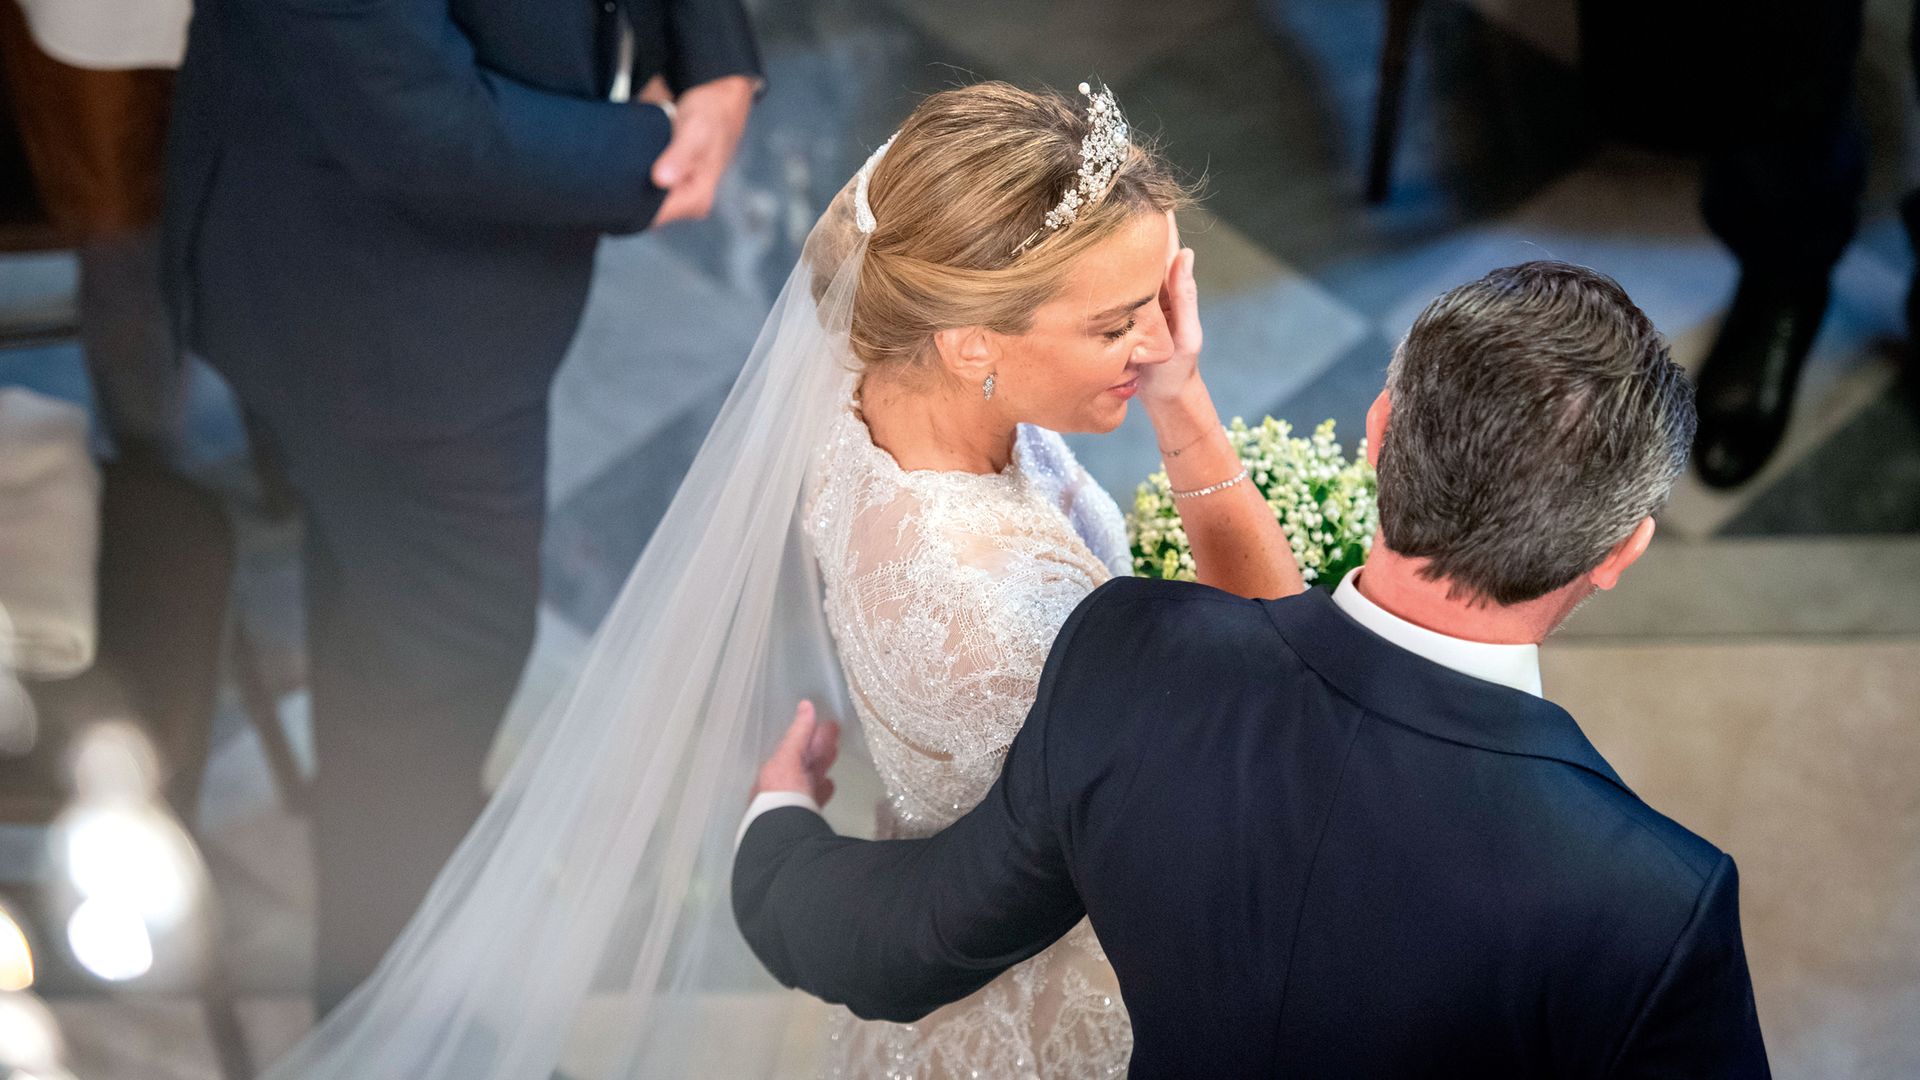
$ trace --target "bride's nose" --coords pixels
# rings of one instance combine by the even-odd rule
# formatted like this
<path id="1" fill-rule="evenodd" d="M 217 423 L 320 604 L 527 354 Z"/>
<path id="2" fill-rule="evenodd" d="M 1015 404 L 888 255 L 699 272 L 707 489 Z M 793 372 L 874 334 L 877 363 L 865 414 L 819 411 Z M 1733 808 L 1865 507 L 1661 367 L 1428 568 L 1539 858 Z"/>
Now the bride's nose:
<path id="1" fill-rule="evenodd" d="M 1173 345 L 1164 314 L 1157 303 L 1150 303 L 1142 311 L 1140 317 L 1143 333 L 1130 359 L 1133 364 L 1143 366 L 1164 363 L 1173 356 Z"/>

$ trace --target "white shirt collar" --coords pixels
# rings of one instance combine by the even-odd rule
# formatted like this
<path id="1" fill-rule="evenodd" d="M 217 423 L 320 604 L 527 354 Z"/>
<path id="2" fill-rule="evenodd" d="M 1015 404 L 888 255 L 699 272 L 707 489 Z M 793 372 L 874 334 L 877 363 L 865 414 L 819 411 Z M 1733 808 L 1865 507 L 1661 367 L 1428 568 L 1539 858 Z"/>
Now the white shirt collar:
<path id="1" fill-rule="evenodd" d="M 1361 567 L 1349 572 L 1334 592 L 1333 602 L 1352 619 L 1390 643 L 1440 665 L 1469 676 L 1543 697 L 1537 644 L 1494 644 L 1467 640 L 1429 630 L 1392 614 L 1363 595 L 1356 584 Z"/>

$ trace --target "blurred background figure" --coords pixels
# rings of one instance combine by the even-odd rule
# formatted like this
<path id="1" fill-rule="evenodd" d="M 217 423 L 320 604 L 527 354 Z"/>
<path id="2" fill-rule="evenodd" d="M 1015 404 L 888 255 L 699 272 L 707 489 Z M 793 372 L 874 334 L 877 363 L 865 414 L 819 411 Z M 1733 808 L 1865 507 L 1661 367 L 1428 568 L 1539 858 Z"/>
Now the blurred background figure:
<path id="1" fill-rule="evenodd" d="M 1858 230 L 1867 178 L 1867 141 L 1853 89 L 1862 40 L 1864 0 L 1766 0 L 1757 4 L 1704 0 L 1674 5 L 1627 0 L 1583 5 L 1588 68 L 1600 106 L 1622 130 L 1659 142 L 1699 149 L 1705 156 L 1702 199 L 1703 219 L 1739 262 L 1740 276 L 1732 305 L 1698 376 L 1701 422 L 1694 463 L 1703 481 L 1716 488 L 1737 487 L 1762 470 L 1786 431 L 1799 379 L 1828 308 L 1833 270 Z M 1902 211 L 1910 240 L 1920 226 L 1920 203 L 1910 194 Z M 1657 41 L 1660 54 L 1680 62 L 1650 65 L 1645 43 Z"/>
<path id="2" fill-rule="evenodd" d="M 183 50 L 190 0 L 10 0 L 0 4 L 0 42 L 12 112 L 42 206 L 63 241 L 77 247 L 79 270 L 78 323 L 89 372 L 104 427 L 121 453 L 166 455 L 172 451 L 181 419 L 182 368 L 160 294 L 157 231 L 161 202 L 162 157 L 175 68 Z"/>
<path id="3" fill-rule="evenodd" d="M 619 0 L 558 6 L 539 0 L 357 4 L 206 0 L 196 11 L 178 89 L 168 172 L 166 270 L 182 340 L 223 374 L 280 462 L 305 512 L 303 567 L 316 771 L 312 819 L 318 874 L 317 997 L 326 1010 L 370 972 L 482 805 L 481 762 L 533 642 L 546 492 L 549 384 L 578 325 L 599 236 L 707 213 L 760 81 L 756 48 L 738 0 Z M 608 100 L 617 78 L 642 83 L 659 74 L 678 106 Z"/>
<path id="4" fill-rule="evenodd" d="M 1702 425 L 1695 449 L 1696 469 L 1707 484 L 1721 488 L 1742 484 L 1761 470 L 1784 435 L 1799 377 L 1828 306 L 1832 271 L 1858 228 L 1866 180 L 1865 139 L 1853 100 L 1855 64 L 1860 46 L 1863 0 L 1777 0 L 1761 4 L 1714 4 L 1714 26 L 1740 26 L 1731 49 L 1702 34 L 1699 55 L 1714 59 L 1702 66 L 1720 134 L 1708 152 L 1701 203 L 1706 222 L 1741 264 L 1738 291 L 1698 378 Z"/>

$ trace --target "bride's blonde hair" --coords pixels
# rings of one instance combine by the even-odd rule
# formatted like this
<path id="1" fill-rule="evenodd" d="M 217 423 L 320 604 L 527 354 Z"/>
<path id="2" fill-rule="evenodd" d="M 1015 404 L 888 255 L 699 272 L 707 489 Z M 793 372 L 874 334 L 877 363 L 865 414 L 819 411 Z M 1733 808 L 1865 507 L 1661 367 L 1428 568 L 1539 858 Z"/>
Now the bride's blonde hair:
<path id="1" fill-rule="evenodd" d="M 1044 228 L 1044 219 L 1077 180 L 1089 125 L 1086 107 L 1049 91 L 1031 92 L 1003 82 L 986 82 L 933 94 L 913 111 L 870 177 L 869 200 L 877 226 L 871 236 L 856 287 L 850 332 L 853 355 L 863 367 L 923 363 L 933 335 L 942 329 L 978 325 L 1006 334 L 1025 333 L 1036 310 L 1060 291 L 1076 258 L 1112 237 L 1139 214 L 1164 212 L 1190 203 L 1191 196 L 1152 147 L 1131 146 L 1104 197 L 1079 209 L 1077 220 L 1059 229 Z"/>

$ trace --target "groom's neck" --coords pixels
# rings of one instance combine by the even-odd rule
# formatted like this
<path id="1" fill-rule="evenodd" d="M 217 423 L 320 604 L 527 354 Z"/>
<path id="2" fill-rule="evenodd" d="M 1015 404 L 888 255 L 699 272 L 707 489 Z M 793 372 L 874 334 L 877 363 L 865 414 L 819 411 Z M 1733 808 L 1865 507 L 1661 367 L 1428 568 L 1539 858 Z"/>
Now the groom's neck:
<path id="1" fill-rule="evenodd" d="M 1420 574 L 1426 560 L 1408 558 L 1390 550 L 1378 536 L 1356 584 L 1364 597 L 1401 619 L 1437 633 L 1465 640 L 1497 644 L 1537 644 L 1546 638 L 1567 612 L 1557 594 L 1519 605 L 1498 605 L 1461 592 L 1458 596 L 1447 579 L 1429 580 Z"/>

